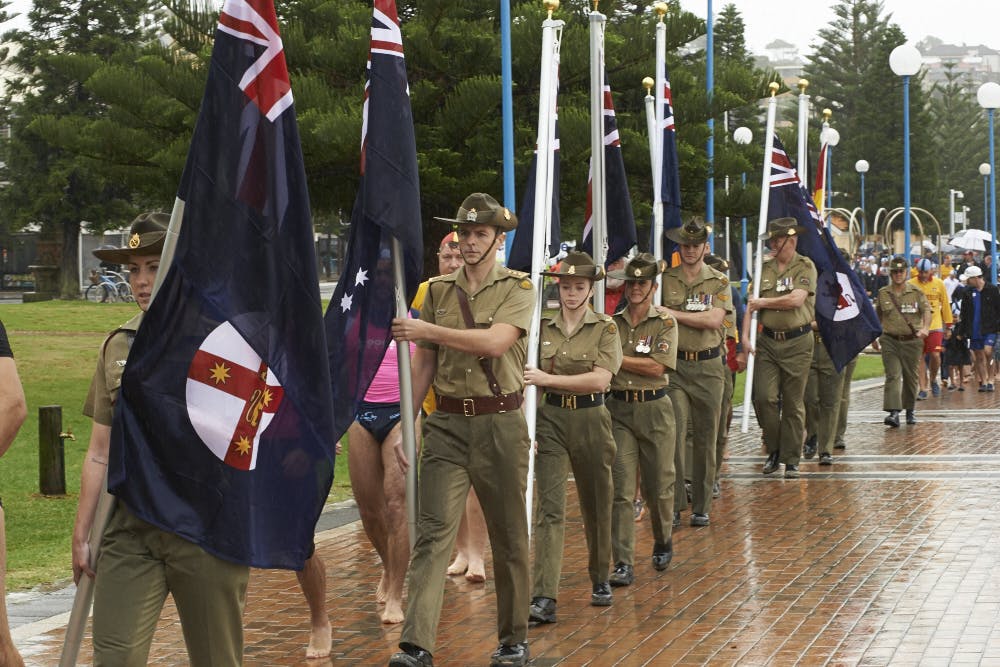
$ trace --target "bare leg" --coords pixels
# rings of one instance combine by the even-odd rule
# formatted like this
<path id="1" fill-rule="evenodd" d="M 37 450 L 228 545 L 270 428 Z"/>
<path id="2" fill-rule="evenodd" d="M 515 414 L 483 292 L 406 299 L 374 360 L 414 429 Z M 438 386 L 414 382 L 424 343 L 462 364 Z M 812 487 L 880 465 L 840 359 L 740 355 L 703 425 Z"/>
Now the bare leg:
<path id="1" fill-rule="evenodd" d="M 919 390 L 926 392 L 929 388 L 927 373 L 926 355 L 922 353 L 920 354 L 918 368 L 918 382 Z"/>
<path id="2" fill-rule="evenodd" d="M 384 476 L 381 446 L 374 439 L 371 434 L 355 421 L 348 429 L 348 454 L 349 474 L 354 495 L 365 532 L 385 568 L 388 560 L 388 535 L 385 498 L 383 491 Z M 376 597 L 385 592 L 381 582 Z M 392 468 L 399 469 L 395 463 Z"/>
<path id="3" fill-rule="evenodd" d="M 468 556 L 470 548 L 469 541 L 469 535 L 468 514 L 467 509 L 462 516 L 459 527 L 456 540 L 456 557 L 447 570 L 447 574 L 451 576 L 464 574 L 467 570 L 469 561 Z M 470 487 L 470 494 L 474 493 Z"/>
<path id="4" fill-rule="evenodd" d="M 488 534 L 483 512 L 475 491 L 470 487 L 466 502 L 465 519 L 468 525 L 468 548 L 467 552 L 468 564 L 467 581 L 474 583 L 483 583 L 485 579 L 484 555 Z"/>
<path id="5" fill-rule="evenodd" d="M 5 521 L 3 509 L 0 507 L 0 667 L 24 667 L 23 661 L 13 642 L 10 632 L 5 601 L 6 587 L 5 583 L 6 577 Z"/>
<path id="6" fill-rule="evenodd" d="M 331 652 L 332 632 L 326 606 L 326 581 L 325 566 L 319 555 L 315 553 L 305 562 L 303 570 L 295 573 L 309 607 L 311 628 L 310 638 L 306 653 L 306 658 L 320 658 L 328 656 Z"/>
<path id="7" fill-rule="evenodd" d="M 402 622 L 404 617 L 402 602 L 404 584 L 410 556 L 410 547 L 407 523 L 406 490 L 406 479 L 397 465 L 394 452 L 387 444 L 381 447 L 383 471 L 383 492 L 385 512 L 386 550 L 384 558 L 386 606 L 380 616 L 383 624 L 393 624 Z M 398 436 L 402 424 L 397 424 L 384 442 L 391 442 Z"/>

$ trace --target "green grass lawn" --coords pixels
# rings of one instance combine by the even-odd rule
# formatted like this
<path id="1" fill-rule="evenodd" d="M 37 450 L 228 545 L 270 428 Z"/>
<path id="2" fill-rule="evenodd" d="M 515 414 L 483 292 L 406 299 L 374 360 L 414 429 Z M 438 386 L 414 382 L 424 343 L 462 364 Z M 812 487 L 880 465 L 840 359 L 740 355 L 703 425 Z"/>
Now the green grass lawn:
<path id="1" fill-rule="evenodd" d="M 0 492 L 5 506 L 8 558 L 8 590 L 16 590 L 52 582 L 61 583 L 71 577 L 71 535 L 79 490 L 80 467 L 88 445 L 91 421 L 80 413 L 96 365 L 97 353 L 108 332 L 132 317 L 136 311 L 135 304 L 105 304 L 82 302 L 51 301 L 31 304 L 13 304 L 0 307 L 0 318 L 7 329 L 28 403 L 28 417 L 10 450 L 0 461 Z M 39 494 L 38 448 L 38 407 L 52 405 L 62 406 L 63 431 L 72 431 L 76 440 L 64 440 L 67 496 L 47 497 Z M 351 498 L 346 462 L 347 456 L 338 456 L 330 502 Z"/>
<path id="2" fill-rule="evenodd" d="M 28 402 L 29 416 L 10 450 L 0 461 L 0 490 L 6 510 L 8 557 L 8 590 L 17 590 L 41 584 L 64 583 L 71 575 L 70 540 L 79 489 L 80 466 L 87 448 L 91 421 L 80 413 L 96 363 L 97 353 L 108 332 L 134 316 L 136 305 L 51 301 L 41 303 L 4 305 L 0 310 L 0 318 L 7 328 Z M 38 450 L 38 407 L 51 405 L 62 406 L 63 429 L 74 434 L 76 440 L 65 440 L 67 496 L 46 497 L 39 494 Z M 343 454 L 338 457 L 330 502 L 351 498 L 347 466 L 345 437 Z M 882 375 L 881 356 L 862 356 L 855 372 L 856 380 Z M 736 381 L 734 404 L 742 403 L 744 380 L 742 373 Z"/>

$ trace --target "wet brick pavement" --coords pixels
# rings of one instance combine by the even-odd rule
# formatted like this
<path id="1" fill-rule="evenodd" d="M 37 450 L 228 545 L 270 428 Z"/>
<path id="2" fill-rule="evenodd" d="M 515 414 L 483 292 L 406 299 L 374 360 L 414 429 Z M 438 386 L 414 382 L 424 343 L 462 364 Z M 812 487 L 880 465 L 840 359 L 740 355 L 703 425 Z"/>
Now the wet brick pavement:
<path id="1" fill-rule="evenodd" d="M 846 451 L 838 451 L 831 469 L 804 460 L 799 481 L 760 475 L 763 456 L 758 429 L 730 437 L 730 457 L 723 467 L 722 497 L 713 504 L 710 528 L 683 527 L 675 532 L 675 558 L 668 571 L 657 574 L 647 560 L 653 544 L 647 520 L 637 533 L 636 583 L 616 590 L 613 607 L 590 607 L 584 538 L 572 488 L 558 623 L 530 630 L 533 665 L 913 665 L 1000 664 L 1000 428 L 996 394 L 950 392 L 917 404 L 918 425 L 891 430 L 881 424 L 881 387 L 870 385 L 854 392 Z M 334 654 L 330 659 L 305 661 L 309 616 L 292 572 L 253 571 L 245 616 L 247 665 L 381 665 L 396 649 L 400 629 L 379 624 L 373 597 L 378 578 L 377 558 L 356 521 L 318 534 L 317 547 L 327 566 L 329 608 L 334 631 Z M 435 661 L 443 665 L 485 665 L 496 643 L 491 565 L 486 585 L 470 585 L 461 577 L 449 578 Z M 157 630 L 150 665 L 182 665 L 187 662 L 176 612 L 169 601 Z M 58 660 L 65 624 L 57 617 L 54 628 L 17 640 L 29 665 L 54 665 Z M 89 627 L 79 664 L 90 664 Z"/>

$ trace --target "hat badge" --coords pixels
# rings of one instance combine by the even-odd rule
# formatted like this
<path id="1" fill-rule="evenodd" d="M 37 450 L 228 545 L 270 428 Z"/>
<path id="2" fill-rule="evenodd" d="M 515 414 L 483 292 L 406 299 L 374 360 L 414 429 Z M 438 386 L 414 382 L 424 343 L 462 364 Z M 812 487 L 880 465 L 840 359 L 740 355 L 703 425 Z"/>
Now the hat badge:
<path id="1" fill-rule="evenodd" d="M 138 233 L 133 233 L 129 240 L 128 245 L 129 248 L 134 249 L 139 247 L 141 243 L 140 237 Z"/>
<path id="2" fill-rule="evenodd" d="M 475 222 L 477 219 L 477 211 L 474 207 L 467 212 L 466 219 L 467 222 Z"/>
<path id="3" fill-rule="evenodd" d="M 504 211 L 504 219 L 509 221 L 511 218 L 511 214 L 509 210 L 505 206 Z"/>
<path id="4" fill-rule="evenodd" d="M 641 275 L 641 269 L 637 268 L 633 270 L 635 271 L 634 272 L 633 275 L 636 277 L 640 277 Z"/>
<path id="5" fill-rule="evenodd" d="M 575 265 L 571 265 L 568 270 L 567 273 L 569 275 L 574 275 L 576 272 L 576 267 Z"/>

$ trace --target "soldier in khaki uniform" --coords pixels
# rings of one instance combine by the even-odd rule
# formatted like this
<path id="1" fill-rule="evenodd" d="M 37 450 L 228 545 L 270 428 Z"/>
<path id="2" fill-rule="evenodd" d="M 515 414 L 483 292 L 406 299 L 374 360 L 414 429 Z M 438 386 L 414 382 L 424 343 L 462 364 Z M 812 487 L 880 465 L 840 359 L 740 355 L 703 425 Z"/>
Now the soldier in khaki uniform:
<path id="1" fill-rule="evenodd" d="M 488 195 L 476 192 L 465 199 L 454 219 L 438 218 L 457 226 L 464 267 L 455 273 L 431 279 L 419 319 L 395 319 L 391 331 L 398 342 L 415 341 L 418 345 L 413 361 L 413 404 L 417 412 L 432 382 L 438 408 L 424 420 L 417 536 L 408 572 L 408 602 L 399 647 L 403 650 L 391 657 L 390 666 L 430 666 L 442 604 L 446 571 L 470 484 L 479 497 L 489 531 L 496 584 L 499 647 L 491 657 L 491 665 L 525 665 L 528 660 L 527 632 L 530 597 L 529 553 L 525 499 L 529 446 L 526 423 L 521 409 L 527 332 L 536 301 L 534 288 L 525 274 L 496 265 L 496 250 L 505 232 L 516 228 L 517 218 Z M 398 440 L 393 444 L 403 469 L 409 466 Z"/>
<path id="2" fill-rule="evenodd" d="M 683 483 L 692 482 L 692 526 L 708 526 L 716 466 L 716 441 L 725 386 L 725 369 L 720 360 L 724 340 L 722 327 L 727 316 L 732 320 L 733 312 L 728 277 L 705 264 L 709 228 L 700 222 L 692 221 L 681 227 L 668 230 L 664 234 L 679 245 L 680 265 L 666 270 L 662 280 L 662 301 L 666 312 L 676 320 L 678 336 L 677 365 L 670 375 L 669 394 L 674 411 L 676 430 L 674 512 L 674 523 L 679 523 L 679 512 L 688 508 Z M 693 430 L 691 456 L 685 456 L 689 419 Z"/>
<path id="3" fill-rule="evenodd" d="M 250 568 L 217 558 L 191 542 L 146 523 L 135 516 L 123 501 L 117 502 L 102 539 L 97 566 L 91 570 L 88 540 L 107 469 L 114 409 L 132 340 L 150 303 L 169 217 L 162 213 L 144 213 L 133 221 L 127 247 L 93 251 L 99 259 L 129 266 L 129 283 L 141 312 L 110 334 L 100 351 L 98 363 L 84 407 L 84 414 L 93 419 L 90 441 L 81 472 L 81 486 L 72 544 L 74 580 L 79 582 L 81 576 L 95 577 L 93 623 L 94 664 L 99 665 L 145 665 L 161 609 L 168 593 L 172 595 L 179 613 L 191 666 L 241 666 L 243 659 L 242 616 Z"/>
<path id="4" fill-rule="evenodd" d="M 744 345 L 749 347 L 751 314 L 759 310 L 758 334 L 756 348 L 747 350 L 756 356 L 756 373 L 753 383 L 753 404 L 762 428 L 769 455 L 762 469 L 765 475 L 778 471 L 780 463 L 785 463 L 785 478 L 797 478 L 803 438 L 805 409 L 803 397 L 814 345 L 811 324 L 815 316 L 810 297 L 815 295 L 817 272 L 812 261 L 796 252 L 798 236 L 805 231 L 793 218 L 780 218 L 768 222 L 768 234 L 773 256 L 764 262 L 760 278 L 759 298 L 749 298 L 743 328 Z"/>
<path id="5" fill-rule="evenodd" d="M 561 262 L 557 271 L 543 273 L 559 278 L 560 311 L 541 320 L 539 367 L 525 369 L 525 385 L 536 385 L 547 392 L 538 409 L 537 448 L 535 471 L 537 498 L 534 538 L 535 546 L 533 596 L 529 617 L 533 622 L 550 623 L 556 620 L 556 600 L 561 573 L 564 541 L 566 486 L 569 465 L 573 470 L 589 554 L 588 570 L 592 584 L 592 606 L 609 606 L 612 602 L 609 574 L 611 554 L 612 465 L 616 450 L 611 428 L 611 417 L 603 401 L 612 377 L 621 367 L 622 351 L 617 329 L 610 316 L 593 312 L 589 307 L 594 281 L 604 279 L 604 272 L 587 253 L 573 251 Z"/>
<path id="6" fill-rule="evenodd" d="M 837 432 L 845 374 L 843 370 L 838 372 L 833 362 L 818 330 L 813 333 L 815 341 L 810 371 L 805 393 L 807 438 L 804 448 L 804 458 L 813 459 L 819 451 L 819 464 L 824 466 L 833 464 L 832 453 Z"/>
<path id="7" fill-rule="evenodd" d="M 931 307 L 922 289 L 908 282 L 908 262 L 903 257 L 894 257 L 890 262 L 890 284 L 880 289 L 875 298 L 875 309 L 883 329 L 883 335 L 873 343 L 873 348 L 882 351 L 885 379 L 883 395 L 883 409 L 889 413 L 883 421 L 887 425 L 896 428 L 900 426 L 899 413 L 905 409 L 907 424 L 916 424 L 914 408 L 918 386 L 918 366 L 924 339 L 928 336 L 932 315 Z"/>
<path id="8" fill-rule="evenodd" d="M 674 467 L 675 431 L 673 410 L 667 391 L 668 379 L 665 372 L 676 367 L 677 333 L 675 320 L 667 314 L 659 314 L 653 305 L 657 277 L 667 267 L 648 253 L 642 253 L 628 262 L 623 270 L 610 272 L 608 276 L 626 281 L 624 296 L 628 303 L 627 308 L 614 317 L 623 351 L 622 367 L 612 380 L 608 408 L 611 414 L 617 451 L 612 470 L 614 497 L 612 512 L 612 555 L 616 566 L 609 579 L 612 586 L 625 586 L 634 582 L 635 527 L 633 501 L 635 494 L 637 465 L 641 476 L 642 495 L 648 505 L 654 538 L 652 565 L 657 570 L 666 570 L 673 555 L 672 540 L 672 515 L 675 474 Z"/>

